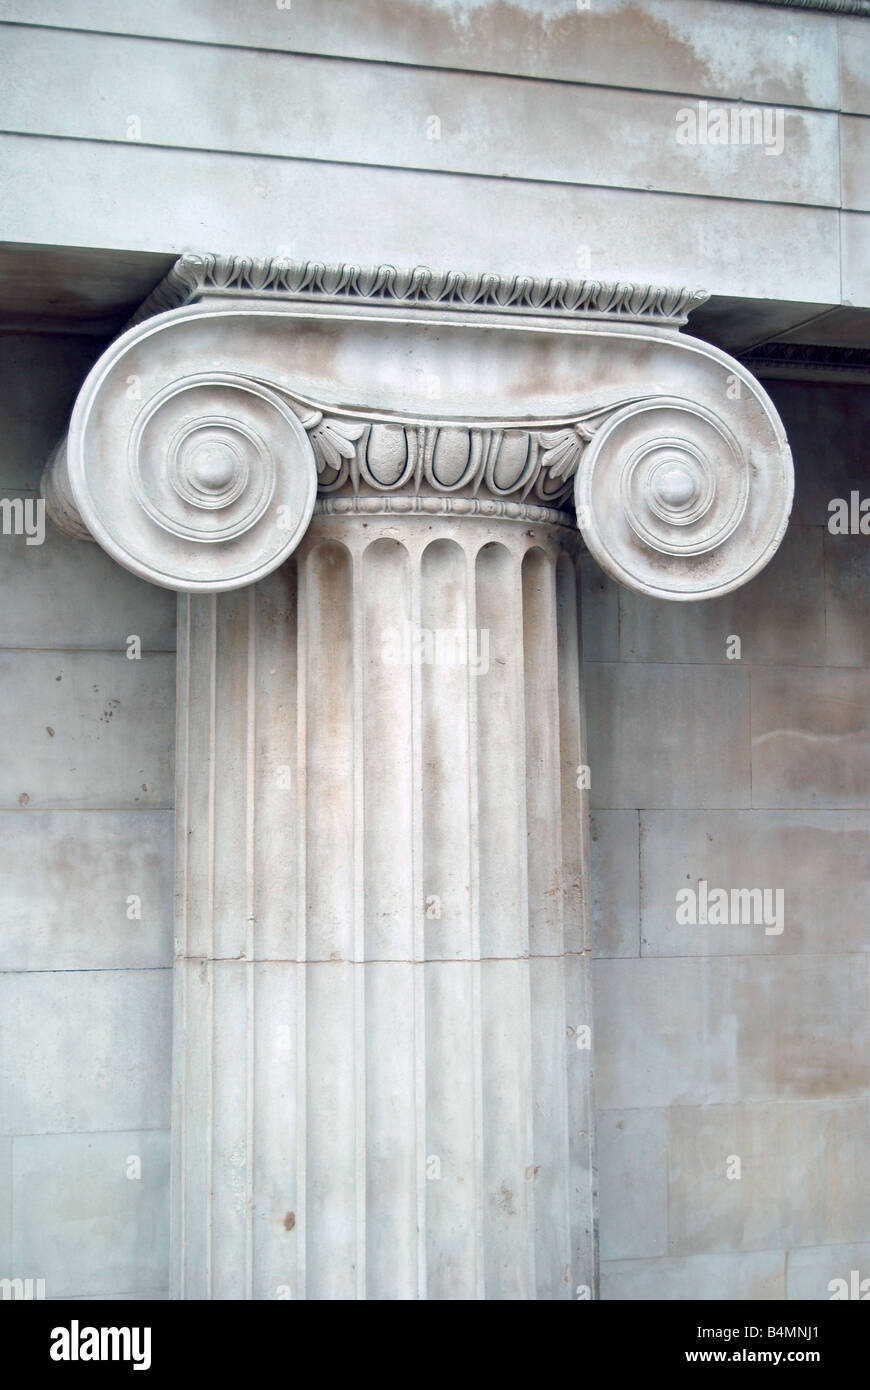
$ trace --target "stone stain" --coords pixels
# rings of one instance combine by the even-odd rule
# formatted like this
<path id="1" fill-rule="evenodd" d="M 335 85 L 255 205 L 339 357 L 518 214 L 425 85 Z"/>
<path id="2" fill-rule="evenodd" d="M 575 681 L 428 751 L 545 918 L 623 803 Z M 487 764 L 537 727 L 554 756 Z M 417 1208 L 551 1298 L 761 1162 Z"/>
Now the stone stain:
<path id="1" fill-rule="evenodd" d="M 109 723 L 114 715 L 116 709 L 120 707 L 120 700 L 113 698 L 107 701 L 103 713 L 100 717 L 100 722 Z"/>
<path id="2" fill-rule="evenodd" d="M 677 90 L 726 99 L 784 101 L 791 105 L 812 105 L 803 75 L 793 69 L 784 79 L 778 69 L 760 59 L 753 67 L 746 83 L 748 94 L 735 94 L 727 61 L 716 70 L 700 54 L 689 31 L 651 13 L 645 3 L 627 3 L 616 10 L 596 13 L 595 5 L 581 12 L 568 0 L 560 15 L 531 14 L 526 5 L 497 0 L 479 9 L 443 8 L 428 1 L 414 6 L 407 4 L 407 28 L 414 33 L 414 47 L 438 55 L 439 65 L 465 67 L 494 73 L 586 82 L 591 72 L 618 73 L 618 84 L 660 90 Z M 396 27 L 393 0 L 383 0 L 372 8 L 370 27 L 391 34 Z"/>
<path id="3" fill-rule="evenodd" d="M 498 1196 L 498 1204 L 501 1210 L 507 1215 L 513 1216 L 518 1214 L 514 1203 L 514 1195 L 512 1190 L 508 1187 L 506 1183 L 502 1183 Z"/>
<path id="4" fill-rule="evenodd" d="M 295 1212 L 289 1211 L 285 1215 L 283 1223 L 285 1231 L 289 1232 L 294 1229 L 296 1222 Z"/>

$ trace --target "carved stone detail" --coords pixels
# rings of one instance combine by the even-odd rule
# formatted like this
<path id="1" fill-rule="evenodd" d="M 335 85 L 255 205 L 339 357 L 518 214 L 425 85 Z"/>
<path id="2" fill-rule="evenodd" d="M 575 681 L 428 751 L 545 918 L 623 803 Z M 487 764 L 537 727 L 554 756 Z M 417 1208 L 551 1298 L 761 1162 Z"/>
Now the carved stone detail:
<path id="1" fill-rule="evenodd" d="M 121 393 L 116 371 L 90 376 L 76 404 L 65 449 L 48 470 L 45 497 L 73 498 L 86 529 L 118 562 L 154 583 L 184 591 L 229 589 L 254 582 L 277 567 L 294 550 L 310 521 L 316 494 L 316 463 L 308 435 L 282 396 L 258 381 L 233 373 L 204 373 L 177 378 L 143 403 L 130 424 L 125 458 L 120 460 L 103 427 L 105 395 Z M 73 510 L 66 504 L 67 531 L 75 525 Z"/>
<path id="2" fill-rule="evenodd" d="M 545 429 L 512 420 L 464 422 L 365 416 L 361 413 L 326 414 L 313 403 L 283 392 L 310 437 L 317 462 L 319 494 L 336 493 L 349 488 L 356 494 L 361 490 L 445 494 L 464 492 L 523 501 L 531 495 L 556 508 L 569 499 L 583 449 L 615 405 L 593 406 L 582 415 L 545 422 Z M 628 397 L 621 405 L 642 397 Z"/>
<path id="3" fill-rule="evenodd" d="M 349 302 L 532 313 L 649 320 L 678 325 L 686 322 L 689 313 L 709 298 L 705 291 L 630 283 L 431 270 L 423 265 L 406 271 L 390 265 L 366 267 L 346 264 L 186 253 L 177 262 L 132 318 L 130 327 L 159 312 L 185 305 L 204 296 L 237 295 L 332 302 Z"/>
<path id="4" fill-rule="evenodd" d="M 152 582 L 185 591 L 219 591 L 251 584 L 282 564 L 303 538 L 318 495 L 341 511 L 376 514 L 427 511 L 456 519 L 494 507 L 539 508 L 541 522 L 561 525 L 574 498 L 578 526 L 593 556 L 617 581 L 647 594 L 679 600 L 715 597 L 747 581 L 774 553 L 787 523 L 792 497 L 792 462 L 782 426 L 769 399 L 745 367 L 726 354 L 676 331 L 680 316 L 705 297 L 691 291 L 488 276 L 187 255 L 93 368 L 76 403 L 66 446 L 57 451 L 47 471 L 43 493 L 62 530 L 93 536 L 116 560 Z"/>
<path id="5" fill-rule="evenodd" d="M 787 523 L 792 501 L 792 478 L 787 446 L 780 468 L 754 469 L 744 449 L 727 424 L 706 406 L 674 397 L 663 397 L 632 404 L 612 414 L 594 437 L 584 455 L 575 483 L 576 510 L 587 546 L 605 570 L 617 580 L 644 593 L 674 599 L 712 598 L 739 586 L 764 566 L 779 544 Z"/>
<path id="6" fill-rule="evenodd" d="M 381 517 L 419 515 L 449 518 L 478 517 L 494 520 L 523 521 L 568 529 L 576 536 L 576 524 L 573 512 L 544 506 L 492 499 L 422 496 L 388 494 L 381 497 L 340 496 L 319 498 L 315 506 L 315 513 L 325 515 L 361 515 Z"/>

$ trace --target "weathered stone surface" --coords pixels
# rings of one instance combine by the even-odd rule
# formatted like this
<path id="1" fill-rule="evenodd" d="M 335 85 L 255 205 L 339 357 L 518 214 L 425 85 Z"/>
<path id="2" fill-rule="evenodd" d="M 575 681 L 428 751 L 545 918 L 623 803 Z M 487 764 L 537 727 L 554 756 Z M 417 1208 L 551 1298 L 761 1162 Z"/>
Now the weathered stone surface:
<path id="1" fill-rule="evenodd" d="M 173 827 L 171 810 L 137 811 L 17 810 L 0 811 L 0 879 L 4 885 L 0 910 L 0 969 L 25 971 L 42 970 L 132 969 L 171 965 L 172 955 L 172 859 Z"/>
<path id="2" fill-rule="evenodd" d="M 868 213 L 837 210 L 836 160 L 813 161 L 840 125 L 845 208 L 864 206 L 867 23 L 789 8 L 688 0 L 541 5 L 415 6 L 409 24 L 367 0 L 290 10 L 157 0 L 144 11 L 91 0 L 1 0 L 33 54 L 131 54 L 126 88 L 103 66 L 105 103 L 71 110 L 63 83 L 12 83 L 19 119 L 0 145 L 6 168 L 3 237 L 26 244 L 175 249 L 205 244 L 266 255 L 470 266 L 471 270 L 707 285 L 753 342 L 841 302 L 867 305 Z M 246 592 L 215 630 L 234 676 L 209 718 L 190 720 L 195 829 L 187 866 L 192 904 L 208 901 L 206 758 L 217 747 L 216 786 L 245 774 L 244 796 L 216 800 L 212 910 L 189 913 L 183 1016 L 203 1038 L 215 1035 L 213 1252 L 228 1252 L 213 1288 L 273 1298 L 306 1264 L 310 1287 L 358 1290 L 361 1265 L 347 1228 L 330 1225 L 330 1202 L 358 1203 L 366 1161 L 379 1169 L 368 1214 L 398 1249 L 360 1240 L 370 1290 L 411 1287 L 417 1214 L 427 1227 L 429 1289 L 532 1288 L 527 1249 L 556 1269 L 560 1250 L 540 1138 L 558 1131 L 571 1074 L 561 1029 L 580 994 L 548 956 L 525 961 L 517 906 L 546 886 L 554 855 L 509 876 L 521 853 L 522 787 L 503 783 L 522 742 L 509 718 L 500 737 L 492 713 L 530 693 L 543 713 L 546 680 L 518 692 L 497 660 L 470 700 L 488 753 L 481 763 L 462 719 L 462 683 L 446 677 L 439 706 L 428 670 L 405 684 L 348 661 L 403 583 L 381 556 L 354 580 L 366 601 L 323 623 L 324 659 L 301 672 L 289 565 L 256 601 Z M 608 1105 L 599 1124 L 605 1297 L 785 1297 L 820 1296 L 819 1281 L 869 1267 L 867 1246 L 803 1242 L 866 1241 L 867 1205 L 860 1174 L 867 1146 L 866 787 L 861 764 L 825 748 L 860 729 L 867 707 L 864 548 L 826 532 L 829 499 L 861 486 L 867 417 L 855 388 L 772 382 L 798 460 L 800 498 L 783 550 L 747 590 L 707 605 L 663 606 L 622 593 L 587 558 L 583 600 L 590 690 L 592 793 L 604 796 L 590 863 L 601 976 L 593 1053 Z M 139 998 L 167 949 L 166 918 L 106 929 L 98 900 L 114 901 L 135 866 L 137 824 L 145 863 L 154 870 L 170 799 L 171 676 L 132 662 L 120 709 L 103 725 L 109 656 L 77 652 L 49 709 L 38 695 L 37 652 L 2 654 L 0 676 L 23 720 L 6 758 L 13 915 L 1 963 L 42 967 L 29 981 L 0 975 L 0 1013 L 24 1031 L 4 1048 L 13 1068 L 0 1125 L 164 1127 L 166 1001 Z M 141 626 L 167 654 L 172 645 L 172 596 L 130 580 L 92 547 L 57 538 L 38 549 L 0 541 L 1 643 L 116 649 Z M 5 338 L 3 487 L 32 487 L 95 343 Z M 669 107 L 704 97 L 793 105 L 781 161 L 747 149 L 651 149 Z M 166 1292 L 157 1264 L 139 1275 L 125 1229 L 108 1289 L 85 1266 L 106 1232 L 90 1222 L 80 1258 L 58 1225 L 69 1190 L 50 1165 L 68 1136 L 45 1139 L 44 1186 L 59 1213 L 50 1239 L 33 1197 L 19 1252 L 41 1251 L 93 1298 Z M 788 907 L 781 938 L 749 928 L 676 928 L 666 914 L 678 879 L 783 884 Z M 287 159 L 293 92 L 268 130 L 254 106 L 153 99 L 188 74 L 187 95 L 245 88 L 254 63 L 264 82 L 292 69 L 313 106 L 326 112 Z M 597 373 L 569 353 L 562 330 L 540 374 L 526 359 L 516 373 L 534 415 L 582 392 Z M 472 1112 L 488 1136 L 482 1242 L 468 1185 L 424 1181 L 407 1156 L 438 1148 L 445 1171 L 474 1167 Z M 411 524 L 441 539 L 420 602 L 457 594 L 449 546 L 468 522 L 446 511 Z M 448 353 L 449 404 L 479 411 L 493 357 L 482 350 Z M 380 383 L 382 407 L 438 414 L 425 380 L 433 361 L 419 343 L 414 372 Z M 740 1194 L 710 1175 L 733 1131 L 750 1156 Z M 409 518 L 347 513 L 347 534 L 407 535 Z M 541 126 L 580 116 L 581 174 Z M 411 934 L 420 889 L 443 882 L 442 917 L 423 920 L 418 963 Z M 541 1102 L 521 1182 L 500 1184 L 519 1151 L 529 1097 Z M 496 624 L 504 606 L 494 570 L 461 618 L 481 625 L 481 593 Z M 256 1095 L 254 1152 L 283 1158 L 247 1171 L 244 1096 Z M 385 478 L 402 454 L 393 421 L 371 451 Z M 187 1133 L 194 1199 L 207 1122 L 195 1110 Z M 414 803 L 415 730 L 428 707 L 422 752 L 433 773 Z M 384 102 L 356 121 L 352 96 L 378 73 Z M 461 475 L 461 439 L 437 442 L 444 481 Z M 748 679 L 762 737 L 750 795 Z M 727 670 L 720 624 L 743 638 L 743 670 Z M 419 119 L 444 107 L 440 141 L 416 142 Z M 189 1205 L 190 1261 L 203 1254 L 201 1209 Z M 541 841 L 548 821 L 543 772 L 531 808 Z M 299 708 L 298 681 L 329 689 L 331 700 Z M 394 1037 L 413 1037 L 415 1076 L 395 1056 Z M 134 98 L 145 124 L 143 142 L 123 138 Z M 793 733 L 777 753 L 771 719 L 793 715 Z M 619 146 L 642 107 L 647 143 Z M 659 1259 L 668 1204 L 673 1248 L 698 1253 Z M 96 1018 L 96 1060 L 72 1025 Z M 431 1108 L 422 1125 L 408 1098 L 419 1082 Z M 342 348 L 339 404 L 358 367 Z M 577 764 L 567 754 L 554 772 L 570 793 Z M 530 922 L 541 943 L 553 947 L 552 915 Z M 833 342 L 838 320 L 829 315 L 806 331 Z M 671 959 L 636 960 L 640 890 L 646 953 Z M 374 693 L 370 724 L 357 715 L 360 687 Z M 338 156 L 415 168 L 338 167 Z M 312 1111 L 303 1143 L 296 1126 L 298 1095 Z M 244 641 L 246 604 L 257 604 L 255 642 Z M 425 848 L 414 858 L 406 831 L 423 823 Z M 138 60 L 158 47 L 167 61 L 145 74 Z M 643 158 L 656 188 L 594 187 L 644 179 Z M 598 385 L 627 379 L 602 357 Z M 29 1104 L 19 1075 L 23 1048 L 35 1093 Z M 308 1210 L 285 1202 L 289 1182 L 309 1198 Z M 327 1079 L 331 1113 L 308 1100 Z M 636 806 L 646 850 L 639 890 Z M 675 383 L 641 352 L 661 391 Z M 257 1189 L 251 1230 L 237 1208 Z M 62 277 L 39 292 L 63 307 Z M 0 1258 L 5 1203 L 0 1136 Z M 587 144 L 598 111 L 612 124 Z M 75 1231 L 90 1208 L 69 1202 Z"/>
<path id="3" fill-rule="evenodd" d="M 832 1112 L 822 1104 L 786 1105 L 779 1103 L 767 1106 L 745 1105 L 736 1106 L 674 1107 L 668 1114 L 668 1203 L 669 1253 L 676 1255 L 702 1254 L 709 1251 L 773 1249 L 821 1242 L 831 1237 L 826 1215 L 825 1166 L 826 1126 Z"/>
<path id="4" fill-rule="evenodd" d="M 175 663 L 171 654 L 146 654 L 139 660 L 129 660 L 122 653 L 20 651 L 0 653 L 0 683 L 20 714 L 16 740 L 10 744 L 0 770 L 0 807 L 152 808 L 172 805 L 172 743 L 174 728 Z"/>
<path id="5" fill-rule="evenodd" d="M 832 535 L 826 531 L 824 535 L 825 559 L 826 664 L 833 666 L 852 666 L 867 667 L 870 663 L 870 624 L 866 621 L 870 606 L 870 538 L 859 535 Z"/>
<path id="6" fill-rule="evenodd" d="M 840 22 L 840 95 L 842 111 L 870 115 L 870 35 L 867 24 L 856 18 L 844 17 Z"/>
<path id="7" fill-rule="evenodd" d="M 638 814 L 633 810 L 599 810 L 592 815 L 590 829 L 592 901 L 592 952 L 597 957 L 634 957 L 640 954 Z"/>
<path id="8" fill-rule="evenodd" d="M 585 797 L 575 782 L 581 761 L 577 584 L 572 531 L 508 518 L 456 515 L 433 515 L 320 513 L 291 563 L 249 592 L 190 597 L 183 605 L 178 827 L 180 916 L 176 976 L 174 1281 L 177 1297 L 275 1298 L 283 1287 L 299 1298 L 572 1298 L 575 1284 L 593 1285 L 588 1008 L 585 975 Z M 488 636 L 486 667 L 384 659 L 384 636 L 413 612 L 429 632 L 477 627 Z M 197 715 L 211 690 L 210 721 Z M 214 807 L 204 836 L 202 806 Z"/>
<path id="9" fill-rule="evenodd" d="M 14 1233 L 12 1267 L 23 1276 L 44 1277 L 46 1298 L 143 1294 L 152 1297 L 166 1288 L 168 1260 L 168 1216 L 165 1198 L 169 1174 L 169 1137 L 166 1131 L 25 1135 L 14 1140 Z"/>
<path id="10" fill-rule="evenodd" d="M 597 1103 L 606 1109 L 677 1105 L 730 1104 L 741 1102 L 857 1098 L 870 1092 L 870 1026 L 866 1005 L 868 963 L 866 954 L 829 957 L 810 956 L 596 961 L 593 974 L 597 1018 L 595 1055 Z"/>
<path id="11" fill-rule="evenodd" d="M 833 1244 L 793 1249 L 788 1252 L 787 1291 L 786 1295 L 789 1300 L 830 1301 L 837 1290 L 830 1287 L 833 1280 L 845 1280 L 850 1289 L 857 1270 L 857 1285 L 870 1277 L 870 1243 L 850 1242 L 841 1245 Z M 868 1287 L 861 1291 L 859 1286 L 859 1298 L 866 1298 Z"/>
<path id="12" fill-rule="evenodd" d="M 687 811 L 647 811 L 641 820 L 641 955 L 684 956 L 812 953 L 826 955 L 870 949 L 866 928 L 870 902 L 867 868 L 870 857 L 870 813 L 863 811 L 808 810 L 708 811 L 703 816 Z M 754 908 L 748 921 L 681 925 L 677 921 L 677 892 L 688 887 L 698 894 L 700 880 L 706 880 L 709 890 L 759 887 L 783 891 L 782 932 L 758 922 Z M 775 915 L 776 897 L 770 897 L 769 919 Z"/>
<path id="13" fill-rule="evenodd" d="M 853 1180 L 868 1142 L 868 1100 L 844 1102 L 814 1102 L 798 1104 L 678 1105 L 665 1109 L 604 1110 L 599 1113 L 598 1137 L 603 1261 L 659 1256 L 697 1256 L 716 1252 L 789 1249 L 790 1256 L 802 1246 L 835 1243 L 851 1236 L 860 1241 L 870 1236 L 870 1202 L 864 1185 Z"/>
<path id="14" fill-rule="evenodd" d="M 745 805 L 749 797 L 749 672 L 735 668 L 677 667 L 657 664 L 631 665 L 592 663 L 587 666 L 586 698 L 591 769 L 591 798 L 593 807 L 723 807 Z M 706 712 L 703 725 L 696 717 L 701 708 Z"/>
<path id="15" fill-rule="evenodd" d="M 843 302 L 865 307 L 870 306 L 870 217 L 866 213 L 842 212 L 841 218 L 842 250 L 841 254 L 843 283 L 842 294 Z"/>
<path id="16" fill-rule="evenodd" d="M 839 205 L 836 113 L 778 108 L 765 129 L 759 107 L 756 124 L 744 114 L 745 142 L 680 142 L 678 112 L 699 109 L 678 95 L 518 78 L 282 53 L 220 48 L 26 26 L 7 27 L 3 63 L 17 80 L 3 84 L 0 117 L 3 128 L 107 143 L 127 138 L 127 114 L 135 111 L 142 140 L 160 147 L 277 156 L 292 148 L 294 157 L 358 165 L 432 169 L 519 179 L 575 182 L 579 168 L 586 186 L 647 189 L 784 203 Z M 236 91 L 256 92 L 257 99 L 237 104 L 230 120 L 220 98 L 229 79 Z M 844 187 L 858 196 L 860 164 L 851 173 L 849 132 L 845 130 Z M 328 121 L 311 121 L 331 90 L 341 92 Z M 746 103 L 713 103 L 713 111 L 740 122 Z M 55 73 L 50 102 L 46 100 L 45 69 Z M 552 139 L 555 130 L 571 130 L 571 140 Z M 184 96 L 167 102 L 167 90 Z M 439 122 L 433 139 L 432 113 Z"/>
<path id="17" fill-rule="evenodd" d="M 82 545 L 57 530 L 46 518 L 44 543 L 30 545 L 26 535 L 0 535 L 0 584 L 6 600 L 0 612 L 0 646 L 18 648 L 111 649 L 125 654 L 130 637 L 138 637 L 142 652 L 175 650 L 175 596 L 145 583 L 117 566 L 98 545 Z M 6 490 L 4 496 L 35 499 L 37 494 Z"/>
<path id="18" fill-rule="evenodd" d="M 610 661 L 619 659 L 619 602 L 620 588 L 601 568 L 588 552 L 583 550 L 580 561 L 583 652 L 584 661 Z"/>
<path id="19" fill-rule="evenodd" d="M 865 117 L 852 117 L 844 116 L 840 118 L 841 171 L 843 206 L 853 210 L 870 211 L 870 135 L 870 121 Z"/>
<path id="20" fill-rule="evenodd" d="M 6 1277 L 14 1277 L 12 1266 L 12 1222 L 13 1200 L 12 1175 L 12 1137 L 1 1137 L 0 1142 L 0 1264 Z"/>
<path id="21" fill-rule="evenodd" d="M 3 1060 L 3 1084 L 0 1088 L 0 1133 L 17 1135 L 139 1128 L 164 1129 L 168 1124 L 171 976 L 168 970 L 106 970 L 98 971 L 24 972 L 0 974 L 0 1056 Z"/>
<path id="22" fill-rule="evenodd" d="M 789 671 L 770 669 L 752 672 L 752 804 L 757 807 L 795 806 L 866 807 L 870 785 L 870 672 L 863 670 L 812 669 Z"/>
<path id="23" fill-rule="evenodd" d="M 833 208 L 715 200 L 674 194 L 492 179 L 474 175 L 353 167 L 310 161 L 151 148 L 143 143 L 68 142 L 0 136 L 0 167 L 5 185 L 6 240 L 77 246 L 98 245 L 173 253 L 204 245 L 263 256 L 300 253 L 330 262 L 344 259 L 359 264 L 461 266 L 471 271 L 576 276 L 579 269 L 598 278 L 667 284 L 696 283 L 717 294 L 840 304 L 840 226 L 849 238 L 848 218 L 858 219 L 853 233 L 859 239 L 866 214 L 840 214 Z M 866 304 L 866 276 L 859 243 L 849 255 L 851 303 Z M 746 256 L 747 244 L 777 245 L 777 257 Z M 360 207 L 389 209 L 389 217 L 359 217 Z M 88 206 L 76 195 L 85 184 L 93 191 Z M 151 213 L 158 193 L 162 203 L 159 227 Z M 41 171 L 40 196 L 34 196 L 33 169 Z M 286 208 L 295 208 L 292 235 L 287 230 Z M 99 231 L 95 233 L 92 206 L 100 206 Z M 240 187 L 253 189 L 253 196 L 239 198 Z"/>
<path id="24" fill-rule="evenodd" d="M 790 525 L 777 554 L 751 584 L 721 598 L 712 599 L 688 620 L 676 605 L 622 589 L 619 593 L 619 658 L 624 661 L 683 663 L 719 663 L 731 666 L 759 664 L 790 665 L 822 665 L 825 660 L 825 598 L 823 580 L 822 530 Z M 740 659 L 729 658 L 729 637 L 740 637 Z"/>
<path id="25" fill-rule="evenodd" d="M 601 1297 L 607 1300 L 647 1300 L 660 1301 L 727 1300 L 731 1301 L 782 1300 L 785 1296 L 785 1255 L 779 1250 L 736 1254 L 708 1254 L 685 1258 L 662 1258 L 614 1261 L 601 1264 Z"/>
<path id="26" fill-rule="evenodd" d="M 599 1216 L 601 1237 L 600 1254 L 603 1262 L 668 1255 L 668 1114 L 665 1110 L 645 1108 L 633 1110 L 604 1110 L 599 1112 L 597 1132 L 597 1161 L 599 1176 Z"/>
<path id="27" fill-rule="evenodd" d="M 578 525 L 593 556 L 610 576 L 642 593 L 682 601 L 712 598 L 743 585 L 768 563 L 782 539 L 791 506 L 793 482 L 790 449 L 771 402 L 743 366 L 674 331 L 701 296 L 688 289 L 480 275 L 207 255 L 182 257 L 125 334 L 106 351 L 77 398 L 67 437 L 51 455 L 42 484 L 51 517 L 69 535 L 94 537 L 118 563 L 156 584 L 191 592 L 214 592 L 251 585 L 284 562 L 306 534 L 317 490 L 335 512 L 385 503 L 425 511 L 440 497 L 446 510 L 515 516 L 518 505 L 561 507 L 574 495 Z M 415 358 L 414 374 L 396 373 L 397 354 Z M 201 372 L 204 343 L 214 368 Z M 473 370 L 483 352 L 486 372 Z"/>
<path id="28" fill-rule="evenodd" d="M 106 0 L 39 0 L 40 24 L 114 34 L 151 35 L 209 46 L 216 43 L 267 50 L 334 54 L 401 64 L 501 72 L 572 82 L 608 82 L 628 88 L 686 92 L 830 109 L 837 106 L 837 16 L 808 13 L 797 18 L 772 7 L 761 16 L 720 0 L 646 0 L 641 11 L 633 0 L 598 0 L 586 10 L 570 0 L 542 5 L 536 0 L 522 0 L 507 10 L 486 3 L 458 13 L 452 0 L 436 0 L 423 11 L 411 6 L 409 23 L 396 24 L 394 12 L 377 0 L 334 0 L 327 10 L 265 8 L 242 13 L 232 0 L 153 0 L 146 17 L 113 11 Z M 32 24 L 35 10 L 29 0 L 3 0 L 0 13 L 5 20 Z M 860 38 L 861 25 L 854 21 L 842 30 L 850 46 Z M 853 59 L 855 72 L 861 73 L 861 48 Z M 759 44 L 760 23 L 767 41 Z"/>

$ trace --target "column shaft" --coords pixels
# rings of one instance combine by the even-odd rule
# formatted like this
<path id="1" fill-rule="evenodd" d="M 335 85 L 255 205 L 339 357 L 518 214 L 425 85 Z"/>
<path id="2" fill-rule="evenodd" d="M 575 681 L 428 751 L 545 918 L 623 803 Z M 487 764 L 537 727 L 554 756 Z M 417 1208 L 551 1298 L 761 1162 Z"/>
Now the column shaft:
<path id="1" fill-rule="evenodd" d="M 248 591 L 180 597 L 173 1255 L 174 1294 L 182 1298 L 567 1299 L 594 1282 L 590 1053 L 581 1030 L 590 1024 L 584 920 L 588 869 L 580 696 L 578 583 L 574 532 L 535 520 L 454 513 L 443 498 L 431 513 L 385 515 L 362 504 L 318 512 L 294 557 Z"/>

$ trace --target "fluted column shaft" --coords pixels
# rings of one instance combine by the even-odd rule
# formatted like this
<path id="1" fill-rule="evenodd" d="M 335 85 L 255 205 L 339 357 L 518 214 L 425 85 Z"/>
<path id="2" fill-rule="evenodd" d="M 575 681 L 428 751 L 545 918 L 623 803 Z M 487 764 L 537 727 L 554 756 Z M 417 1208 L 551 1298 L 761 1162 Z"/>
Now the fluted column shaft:
<path id="1" fill-rule="evenodd" d="M 574 1299 L 578 1285 L 594 1287 L 590 1049 L 584 917 L 588 871 L 579 667 L 579 611 L 575 532 L 542 510 L 458 502 L 441 497 L 386 515 L 387 500 L 322 503 L 296 553 L 281 569 L 247 590 L 180 597 L 173 1263 L 176 1296 L 185 1298 Z"/>

